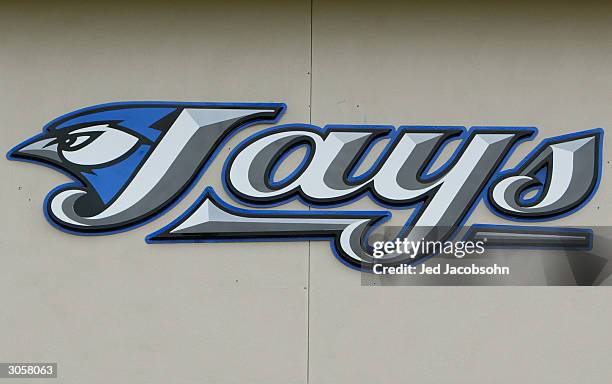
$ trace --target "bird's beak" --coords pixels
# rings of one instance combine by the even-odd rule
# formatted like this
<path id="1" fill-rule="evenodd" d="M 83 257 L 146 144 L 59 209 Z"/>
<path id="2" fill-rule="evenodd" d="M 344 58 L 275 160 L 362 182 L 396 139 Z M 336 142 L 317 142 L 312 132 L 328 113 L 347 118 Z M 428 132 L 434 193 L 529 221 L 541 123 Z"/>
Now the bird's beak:
<path id="1" fill-rule="evenodd" d="M 43 135 L 39 135 L 13 148 L 8 154 L 8 158 L 23 159 L 46 162 L 57 163 L 63 163 L 59 156 L 57 143 L 51 144 L 56 138 Z"/>

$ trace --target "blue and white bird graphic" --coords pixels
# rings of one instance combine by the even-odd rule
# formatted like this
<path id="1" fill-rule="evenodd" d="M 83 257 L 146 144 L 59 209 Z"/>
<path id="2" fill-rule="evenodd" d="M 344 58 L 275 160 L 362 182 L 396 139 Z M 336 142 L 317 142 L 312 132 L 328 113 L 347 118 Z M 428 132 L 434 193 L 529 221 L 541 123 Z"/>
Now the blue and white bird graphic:
<path id="1" fill-rule="evenodd" d="M 10 159 L 41 163 L 66 173 L 77 182 L 59 186 L 51 191 L 45 200 L 45 213 L 51 223 L 66 231 L 81 234 L 109 233 L 124 230 L 151 220 L 174 204 L 198 178 L 222 142 L 238 129 L 259 121 L 275 121 L 284 110 L 284 104 L 246 104 L 149 102 L 145 103 L 114 103 L 87 108 L 59 117 L 45 126 L 42 133 L 29 139 L 10 150 L 6 157 Z"/>

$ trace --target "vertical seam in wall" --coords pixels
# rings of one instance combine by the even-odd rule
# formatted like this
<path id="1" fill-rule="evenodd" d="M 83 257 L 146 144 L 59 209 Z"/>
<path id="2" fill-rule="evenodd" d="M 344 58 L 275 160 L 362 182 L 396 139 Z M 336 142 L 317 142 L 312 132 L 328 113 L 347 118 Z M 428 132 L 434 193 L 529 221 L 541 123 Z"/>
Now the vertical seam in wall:
<path id="1" fill-rule="evenodd" d="M 307 345 L 306 368 L 306 383 L 309 383 L 310 361 L 310 309 L 311 281 L 310 277 L 311 269 L 311 241 L 308 242 L 307 278 Z M 313 61 L 313 4 L 314 0 L 310 0 L 310 50 L 309 75 L 309 124 L 312 124 L 312 105 Z M 312 207 L 308 206 L 308 210 L 310 211 Z"/>

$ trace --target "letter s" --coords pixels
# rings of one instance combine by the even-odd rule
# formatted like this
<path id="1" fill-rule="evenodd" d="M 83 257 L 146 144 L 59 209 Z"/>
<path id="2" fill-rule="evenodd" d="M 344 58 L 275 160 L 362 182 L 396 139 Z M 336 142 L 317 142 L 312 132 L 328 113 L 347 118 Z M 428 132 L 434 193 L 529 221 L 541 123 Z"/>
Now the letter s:
<path id="1" fill-rule="evenodd" d="M 601 147 L 603 130 L 599 129 L 549 139 L 542 142 L 524 162 L 515 169 L 504 173 L 493 184 L 489 192 L 489 201 L 495 210 L 513 218 L 545 219 L 567 213 L 579 207 L 591 197 L 597 187 L 601 166 Z M 538 191 L 534 197 L 529 198 L 525 196 L 534 190 Z"/>

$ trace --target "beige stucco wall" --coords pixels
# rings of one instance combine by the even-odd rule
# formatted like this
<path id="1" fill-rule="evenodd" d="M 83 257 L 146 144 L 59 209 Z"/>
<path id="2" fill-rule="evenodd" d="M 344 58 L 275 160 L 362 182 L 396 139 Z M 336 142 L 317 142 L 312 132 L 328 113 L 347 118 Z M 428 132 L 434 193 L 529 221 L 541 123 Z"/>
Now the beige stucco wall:
<path id="1" fill-rule="evenodd" d="M 48 225 L 40 208 L 47 192 L 68 179 L 44 167 L 0 160 L 2 206 L 0 288 L 0 361 L 58 361 L 61 383 L 360 383 L 376 382 L 463 383 L 592 383 L 609 381 L 612 309 L 610 288 L 460 287 L 361 287 L 360 274 L 338 263 L 326 242 L 146 245 L 143 238 L 180 214 L 207 184 L 220 191 L 218 158 L 193 192 L 178 206 L 158 220 L 130 232 L 104 237 L 78 237 L 61 232 Z M 0 142 L 3 152 L 36 132 L 49 120 L 75 109 L 104 102 L 138 100 L 285 102 L 289 108 L 281 122 L 399 124 L 506 125 L 538 126 L 538 139 L 520 148 L 509 162 L 514 164 L 544 137 L 609 125 L 612 120 L 612 7 L 606 3 L 512 2 L 362 2 L 314 1 L 136 2 L 3 2 L 0 8 Z M 559 223 L 574 225 L 610 225 L 609 137 L 605 142 L 603 179 L 598 193 L 587 207 Z M 248 135 L 264 127 L 258 125 L 238 134 L 227 146 L 228 150 Z M 480 205 L 473 218 L 487 221 L 499 220 Z M 359 202 L 356 206 L 373 207 L 369 202 Z"/>

